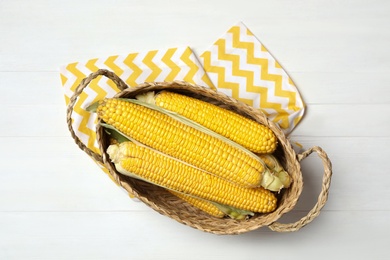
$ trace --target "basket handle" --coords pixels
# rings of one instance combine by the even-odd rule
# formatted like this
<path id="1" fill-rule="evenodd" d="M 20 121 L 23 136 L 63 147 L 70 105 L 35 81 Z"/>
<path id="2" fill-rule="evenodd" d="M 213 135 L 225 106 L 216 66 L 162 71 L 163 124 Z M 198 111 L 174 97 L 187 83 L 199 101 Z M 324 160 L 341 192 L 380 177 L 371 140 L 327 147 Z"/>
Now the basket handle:
<path id="1" fill-rule="evenodd" d="M 73 111 L 74 106 L 78 97 L 89 84 L 91 81 L 99 76 L 104 76 L 112 80 L 117 86 L 121 91 L 127 88 L 126 83 L 121 80 L 116 74 L 108 70 L 104 69 L 100 69 L 93 73 L 92 73 L 87 77 L 82 80 L 70 99 L 67 109 L 67 125 L 72 137 L 80 148 L 90 156 L 97 161 L 103 163 L 102 156 L 94 152 L 84 145 L 80 139 L 76 135 L 73 128 L 72 123 L 72 118 L 71 118 Z"/>
<path id="2" fill-rule="evenodd" d="M 296 222 L 294 223 L 286 224 L 275 222 L 270 225 L 269 224 L 269 228 L 274 231 L 281 232 L 288 232 L 297 231 L 303 227 L 308 224 L 319 215 L 321 210 L 325 204 L 328 198 L 328 194 L 332 175 L 332 166 L 330 161 L 326 153 L 320 147 L 316 146 L 298 155 L 298 161 L 300 162 L 314 152 L 316 152 L 321 159 L 324 167 L 324 173 L 322 183 L 322 189 L 319 195 L 317 202 L 313 208 L 308 212 L 308 214 Z"/>

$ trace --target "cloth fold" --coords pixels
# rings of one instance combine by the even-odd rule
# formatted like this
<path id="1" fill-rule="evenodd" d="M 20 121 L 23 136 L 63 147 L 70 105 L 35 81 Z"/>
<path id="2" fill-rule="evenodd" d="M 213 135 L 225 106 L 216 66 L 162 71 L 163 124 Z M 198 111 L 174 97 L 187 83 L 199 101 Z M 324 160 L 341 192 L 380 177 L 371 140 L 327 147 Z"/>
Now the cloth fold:
<path id="1" fill-rule="evenodd" d="M 290 133 L 299 122 L 304 114 L 304 103 L 300 95 L 298 90 L 291 79 L 282 67 L 264 46 L 242 22 L 230 28 L 227 32 L 214 42 L 210 48 L 200 55 L 203 67 L 207 73 L 217 90 L 226 94 L 249 105 L 260 109 L 272 120 L 278 124 L 286 134 Z"/>

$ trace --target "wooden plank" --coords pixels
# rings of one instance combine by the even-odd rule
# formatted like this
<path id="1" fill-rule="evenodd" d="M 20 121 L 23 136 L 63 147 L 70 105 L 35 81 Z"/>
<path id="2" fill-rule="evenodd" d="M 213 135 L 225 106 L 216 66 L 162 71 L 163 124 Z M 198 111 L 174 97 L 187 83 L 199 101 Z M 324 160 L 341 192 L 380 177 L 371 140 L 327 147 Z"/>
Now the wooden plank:
<path id="1" fill-rule="evenodd" d="M 305 114 L 302 120 L 293 132 L 294 135 L 305 136 L 324 136 L 328 137 L 333 136 L 352 137 L 350 136 L 361 137 L 388 137 L 390 132 L 390 117 L 384 115 L 390 114 L 390 106 L 386 104 L 316 104 L 314 105 L 308 105 L 306 109 Z"/>
<path id="2" fill-rule="evenodd" d="M 385 169 L 384 163 L 390 156 L 390 152 L 388 148 L 390 144 L 390 137 L 379 138 L 361 137 L 310 137 L 292 136 L 291 139 L 300 143 L 307 149 L 314 146 L 320 146 L 326 151 L 332 163 L 333 175 L 329 195 L 329 199 L 325 208 L 331 210 L 390 210 L 389 203 L 385 202 L 390 195 L 387 188 L 390 184 L 387 171 Z M 295 208 L 297 210 L 307 210 L 312 208 L 316 202 L 321 189 L 323 170 L 322 162 L 315 153 L 302 162 L 302 171 L 304 183 L 304 189 L 299 201 Z M 380 191 L 380 195 L 374 191 Z"/>
<path id="3" fill-rule="evenodd" d="M 2 126 L 0 129 L 0 136 L 2 137 L 9 136 L 7 137 L 29 136 L 33 137 L 42 136 L 40 137 L 49 136 L 70 136 L 67 126 L 66 117 L 66 107 L 59 105 L 25 105 L 17 103 L 13 105 L 6 105 L 4 106 L 0 104 L 0 118 L 2 118 Z"/>
<path id="4" fill-rule="evenodd" d="M 145 206 L 129 198 L 128 194 L 114 183 L 87 154 L 80 150 L 71 138 L 29 137 L 16 137 L 14 138 L 0 138 L 2 149 L 7 152 L 7 157 L 0 157 L 0 163 L 2 167 L 2 173 L 0 177 L 0 211 L 90 211 L 145 210 Z M 9 194 L 14 194 L 11 200 Z"/>
<path id="5" fill-rule="evenodd" d="M 134 1 L 121 2 L 122 9 L 100 4 L 93 5 L 71 1 L 47 5 L 46 0 L 29 3 L 15 1 L 4 3 L 0 11 L 1 23 L 8 30 L 3 31 L 0 71 L 53 71 L 60 65 L 76 61 L 143 50 L 147 50 L 189 45 L 201 53 L 236 22 L 231 19 L 231 13 L 243 14 L 248 25 L 255 35 L 259 37 L 268 48 L 288 71 L 335 72 L 387 72 L 390 67 L 389 53 L 381 51 L 387 47 L 390 35 L 387 29 L 389 4 L 381 2 L 368 9 L 365 1 L 357 1 L 352 5 L 348 2 L 340 2 L 335 9 L 334 3 L 323 1 L 313 5 L 301 0 L 292 8 L 288 1 L 271 2 L 259 8 L 258 3 L 253 1 L 241 6 L 225 4 L 222 0 L 212 3 L 189 2 L 185 5 L 176 0 L 168 4 L 157 2 L 153 3 Z M 21 2 L 29 11 L 20 19 L 14 19 L 19 16 Z M 215 10 L 214 5 L 219 6 L 217 14 L 205 15 L 205 10 Z M 155 40 L 146 40 L 152 33 Z M 278 10 L 278 16 L 268 10 Z M 115 11 L 115 17 L 106 14 Z M 113 44 L 113 39 L 121 39 Z M 19 58 L 15 58 L 14 52 L 18 54 Z M 217 15 L 218 23 L 214 22 Z M 157 30 L 155 24 L 160 25 Z"/>
<path id="6" fill-rule="evenodd" d="M 215 259 L 237 259 L 244 256 L 260 255 L 265 258 L 288 258 L 292 256 L 298 256 L 305 259 L 315 254 L 316 259 L 327 259 L 345 255 L 355 259 L 365 258 L 384 259 L 388 256 L 385 248 L 388 242 L 389 218 L 389 211 L 370 212 L 362 211 L 326 211 L 301 231 L 287 234 L 274 233 L 266 228 L 237 236 L 218 236 L 202 232 L 177 223 L 169 218 L 147 212 L 57 213 L 50 212 L 28 213 L 0 213 L 0 223 L 2 231 L 0 235 L 0 258 L 5 259 L 99 259 L 207 259 L 211 257 Z M 329 250 L 324 254 L 318 254 L 324 250 L 324 243 Z M 283 250 L 279 249 L 283 244 Z"/>
<path id="7" fill-rule="evenodd" d="M 61 107 L 65 109 L 65 101 L 59 72 L 0 72 L 0 90 L 1 88 L 0 103 L 3 106 L 13 106 L 16 104 L 23 106 L 29 105 L 30 106 L 38 106 L 45 105 Z"/>
<path id="8" fill-rule="evenodd" d="M 388 73 L 378 72 L 354 73 L 356 72 L 292 72 L 290 75 L 294 81 L 305 103 L 309 106 L 316 104 L 354 104 L 358 105 L 375 104 L 390 104 L 390 90 L 385 83 L 390 81 L 390 76 Z"/>

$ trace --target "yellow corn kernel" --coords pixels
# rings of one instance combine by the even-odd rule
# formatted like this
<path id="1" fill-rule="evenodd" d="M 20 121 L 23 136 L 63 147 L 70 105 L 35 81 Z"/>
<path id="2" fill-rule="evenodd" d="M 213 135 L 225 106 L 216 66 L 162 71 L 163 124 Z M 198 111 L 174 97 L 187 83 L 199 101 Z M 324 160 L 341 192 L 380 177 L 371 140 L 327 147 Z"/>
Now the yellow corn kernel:
<path id="1" fill-rule="evenodd" d="M 221 211 L 218 207 L 211 203 L 211 202 L 188 195 L 179 192 L 173 191 L 169 191 L 173 194 L 179 198 L 185 201 L 191 205 L 207 213 L 212 216 L 219 218 L 223 218 L 225 215 L 225 213 Z"/>
<path id="2" fill-rule="evenodd" d="M 160 112 L 120 99 L 104 99 L 99 105 L 97 109 L 98 116 L 107 123 L 113 126 L 121 132 L 130 137 L 146 145 L 171 156 L 179 159 L 206 171 L 237 184 L 247 187 L 255 187 L 260 186 L 263 175 L 266 170 L 265 165 L 260 161 L 250 156 L 245 152 L 215 137 L 209 135 L 180 122 Z"/>
<path id="3" fill-rule="evenodd" d="M 131 176 L 135 175 L 144 180 L 167 189 L 191 195 L 221 204 L 244 210 L 263 213 L 272 212 L 276 207 L 277 199 L 273 193 L 261 187 L 255 188 L 247 188 L 236 185 L 192 166 L 145 147 L 140 146 L 130 142 L 124 142 L 120 144 L 110 145 L 107 151 L 111 160 L 115 165 L 117 171 L 125 175 Z"/>
<path id="4" fill-rule="evenodd" d="M 207 102 L 202 101 L 197 99 L 171 92 L 163 91 L 155 95 L 155 104 L 163 108 L 180 114 L 210 129 L 215 132 L 228 138 L 250 150 L 256 153 L 271 153 L 277 148 L 277 139 L 274 133 L 268 127 L 231 111 L 222 108 Z"/>

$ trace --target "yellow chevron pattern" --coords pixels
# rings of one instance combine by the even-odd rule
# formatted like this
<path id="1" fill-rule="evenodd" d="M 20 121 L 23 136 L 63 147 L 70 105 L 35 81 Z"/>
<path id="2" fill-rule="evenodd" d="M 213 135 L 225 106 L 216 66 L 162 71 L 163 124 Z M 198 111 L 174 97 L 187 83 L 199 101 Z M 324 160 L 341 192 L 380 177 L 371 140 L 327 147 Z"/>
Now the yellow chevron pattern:
<path id="1" fill-rule="evenodd" d="M 296 125 L 300 122 L 304 112 L 304 103 L 299 93 L 292 80 L 281 66 L 264 46 L 258 40 L 244 24 L 240 23 L 231 28 L 225 35 L 217 40 L 211 47 L 211 48 L 200 55 L 203 66 L 209 77 L 218 90 L 252 106 L 260 109 L 271 119 L 280 125 L 283 130 L 287 133 L 291 132 Z"/>
<path id="2" fill-rule="evenodd" d="M 304 104 L 292 80 L 270 53 L 243 24 L 239 23 L 231 28 L 225 35 L 217 40 L 211 47 L 200 56 L 200 62 L 189 47 L 173 48 L 162 50 L 156 50 L 92 59 L 82 62 L 74 62 L 60 68 L 60 77 L 64 92 L 65 102 L 67 106 L 76 88 L 85 77 L 99 69 L 107 69 L 112 71 L 131 87 L 144 82 L 170 81 L 181 80 L 218 90 L 249 105 L 262 110 L 267 116 L 280 125 L 287 134 L 300 122 L 304 112 Z M 96 116 L 85 111 L 86 107 L 90 104 L 106 97 L 112 97 L 119 91 L 113 81 L 103 77 L 97 77 L 84 91 L 79 97 L 74 107 L 72 122 L 76 134 L 85 145 L 95 152 L 99 153 L 95 132 Z M 104 165 L 97 163 L 99 167 L 111 177 Z"/>
<path id="3" fill-rule="evenodd" d="M 127 55 L 117 55 L 104 58 L 99 58 L 88 60 L 84 62 L 77 62 L 68 64 L 60 69 L 60 74 L 65 96 L 65 101 L 67 105 L 76 88 L 85 77 L 101 68 L 107 69 L 112 71 L 119 76 L 130 86 L 134 86 L 144 82 L 184 80 L 193 83 L 214 88 L 214 87 L 191 49 L 187 47 L 181 48 L 172 48 L 165 50 L 157 50 L 135 53 L 131 53 Z M 88 105 L 104 98 L 113 96 L 119 91 L 114 83 L 108 79 L 103 77 L 99 77 L 93 81 L 89 85 L 80 96 L 74 107 L 73 118 L 73 124 L 76 134 L 85 145 L 92 150 L 99 153 L 95 132 L 96 116 L 84 110 Z"/>
<path id="4" fill-rule="evenodd" d="M 166 76 L 166 80 L 167 82 L 174 81 L 175 77 L 176 78 L 180 71 L 181 70 L 179 66 L 173 61 L 172 60 L 173 56 L 175 53 L 175 49 L 169 49 L 161 59 L 164 64 L 170 68 L 171 68 L 171 72 Z"/>

